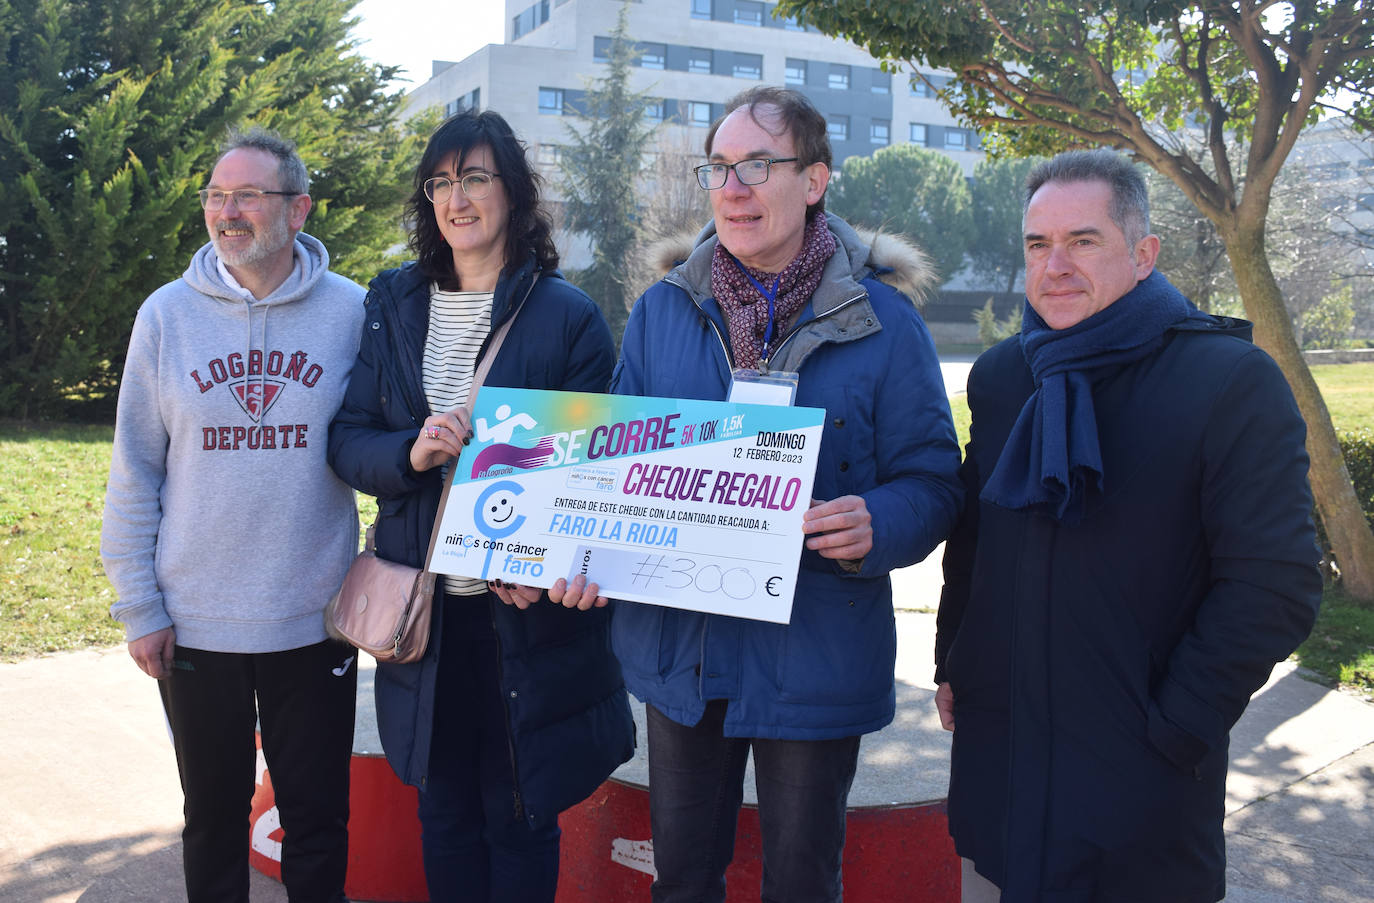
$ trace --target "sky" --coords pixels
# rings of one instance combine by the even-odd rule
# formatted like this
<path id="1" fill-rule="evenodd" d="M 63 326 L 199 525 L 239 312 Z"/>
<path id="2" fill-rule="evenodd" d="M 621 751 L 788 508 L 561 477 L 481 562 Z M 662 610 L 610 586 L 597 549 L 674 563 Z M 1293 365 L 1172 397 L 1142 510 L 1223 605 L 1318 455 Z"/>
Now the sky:
<path id="1" fill-rule="evenodd" d="M 409 91 L 428 80 L 433 59 L 459 61 L 488 43 L 502 43 L 504 34 L 504 3 L 499 0 L 464 0 L 451 4 L 438 4 L 430 0 L 361 0 L 352 12 L 360 21 L 353 34 L 361 54 L 378 63 L 403 66 L 407 71 L 400 76 L 411 80 L 394 85 Z M 435 15 L 441 9 L 446 15 Z"/>

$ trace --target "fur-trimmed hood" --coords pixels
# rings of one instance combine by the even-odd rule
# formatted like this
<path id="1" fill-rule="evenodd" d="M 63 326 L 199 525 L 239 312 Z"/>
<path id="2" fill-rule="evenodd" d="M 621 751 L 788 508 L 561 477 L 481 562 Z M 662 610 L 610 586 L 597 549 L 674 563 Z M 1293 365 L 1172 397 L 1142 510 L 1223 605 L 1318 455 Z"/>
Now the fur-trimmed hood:
<path id="1" fill-rule="evenodd" d="M 871 276 L 901 292 L 919 308 L 937 285 L 934 271 L 925 252 L 904 236 L 865 228 L 855 228 L 833 214 L 826 214 L 829 227 L 851 262 L 852 276 L 856 281 Z M 656 276 L 661 278 L 676 268 L 685 268 L 684 274 L 688 281 L 699 283 L 699 265 L 704 262 L 709 275 L 709 262 L 716 240 L 715 226 L 712 222 L 696 233 L 684 230 L 650 244 L 646 253 Z"/>

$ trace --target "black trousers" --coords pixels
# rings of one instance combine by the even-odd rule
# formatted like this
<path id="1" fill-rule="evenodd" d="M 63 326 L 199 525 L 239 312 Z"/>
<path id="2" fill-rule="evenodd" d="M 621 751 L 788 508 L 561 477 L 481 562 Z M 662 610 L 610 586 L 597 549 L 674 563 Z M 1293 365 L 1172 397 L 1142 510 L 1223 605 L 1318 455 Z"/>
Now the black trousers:
<path id="1" fill-rule="evenodd" d="M 281 872 L 290 903 L 341 903 L 346 872 L 349 776 L 356 698 L 356 650 L 330 640 L 285 652 L 253 654 L 217 653 L 176 646 L 172 675 L 158 683 L 171 728 L 184 797 L 183 851 L 188 903 L 249 903 L 249 818 L 256 779 L 255 726 L 260 723 L 263 748 L 284 833 Z"/>
<path id="2" fill-rule="evenodd" d="M 697 726 L 679 725 L 652 705 L 647 706 L 651 823 L 656 879 L 651 888 L 652 903 L 722 903 L 726 898 L 725 872 L 733 857 L 747 757 L 753 750 L 763 861 L 761 900 L 765 903 L 838 903 L 842 898 L 842 856 L 845 840 L 847 798 L 856 772 L 860 740 L 858 736 L 827 740 L 782 740 L 723 736 L 727 701 L 712 700 Z"/>

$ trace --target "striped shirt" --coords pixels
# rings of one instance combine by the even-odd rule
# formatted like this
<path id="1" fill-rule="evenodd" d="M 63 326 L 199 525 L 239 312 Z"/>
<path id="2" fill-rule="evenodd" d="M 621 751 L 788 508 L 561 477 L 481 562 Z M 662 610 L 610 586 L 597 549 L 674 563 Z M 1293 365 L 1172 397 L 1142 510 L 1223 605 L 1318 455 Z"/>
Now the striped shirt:
<path id="1" fill-rule="evenodd" d="M 431 410 L 435 413 L 449 411 L 464 405 L 471 391 L 479 350 L 490 333 L 493 292 L 449 292 L 440 290 L 431 283 L 429 323 L 422 363 L 423 388 Z M 450 595 L 478 595 L 487 591 L 486 581 L 480 579 L 443 575 L 444 587 Z M 447 464 L 443 476 L 447 477 Z"/>

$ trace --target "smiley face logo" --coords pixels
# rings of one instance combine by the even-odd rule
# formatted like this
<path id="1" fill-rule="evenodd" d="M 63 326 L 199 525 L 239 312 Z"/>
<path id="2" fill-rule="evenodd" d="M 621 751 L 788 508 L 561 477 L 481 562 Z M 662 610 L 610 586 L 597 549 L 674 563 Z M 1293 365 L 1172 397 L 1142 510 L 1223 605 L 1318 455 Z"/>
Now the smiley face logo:
<path id="1" fill-rule="evenodd" d="M 502 479 L 491 484 L 477 498 L 474 507 L 474 520 L 479 530 L 490 538 L 499 539 L 510 535 L 522 526 L 526 518 L 517 511 L 517 500 L 524 490 L 517 482 Z"/>
<path id="2" fill-rule="evenodd" d="M 507 491 L 497 493 L 490 498 L 483 512 L 483 518 L 489 526 L 499 529 L 507 524 L 511 518 L 516 516 L 514 494 Z"/>

